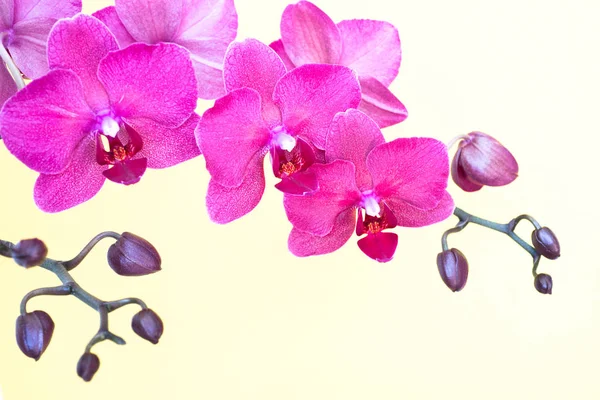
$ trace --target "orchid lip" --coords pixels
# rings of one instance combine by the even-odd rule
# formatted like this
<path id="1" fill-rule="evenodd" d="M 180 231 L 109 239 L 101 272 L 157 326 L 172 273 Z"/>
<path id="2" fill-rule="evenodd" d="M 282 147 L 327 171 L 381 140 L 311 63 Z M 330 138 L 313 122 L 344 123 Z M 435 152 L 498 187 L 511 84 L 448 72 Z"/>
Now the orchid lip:
<path id="1" fill-rule="evenodd" d="M 287 132 L 286 128 L 280 125 L 271 130 L 272 138 L 271 142 L 273 146 L 275 146 L 289 152 L 293 150 L 296 145 L 296 138 L 291 135 Z"/>

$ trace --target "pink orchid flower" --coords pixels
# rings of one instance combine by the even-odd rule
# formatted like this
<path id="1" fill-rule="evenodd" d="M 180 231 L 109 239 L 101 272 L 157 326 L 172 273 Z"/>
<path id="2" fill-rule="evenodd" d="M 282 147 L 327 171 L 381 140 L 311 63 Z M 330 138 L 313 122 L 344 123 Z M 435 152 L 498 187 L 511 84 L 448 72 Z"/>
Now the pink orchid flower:
<path id="1" fill-rule="evenodd" d="M 199 154 L 193 132 L 199 117 L 194 115 L 197 97 L 195 76 L 188 53 L 177 45 L 169 44 L 149 45 L 137 43 L 119 51 L 114 37 L 105 25 L 95 18 L 81 14 L 71 19 L 63 19 L 56 24 L 48 38 L 48 56 L 51 72 L 32 82 L 7 101 L 0 113 L 0 132 L 9 151 L 30 168 L 41 173 L 35 184 L 34 198 L 39 208 L 48 212 L 58 212 L 87 201 L 100 190 L 106 178 L 122 184 L 131 184 L 139 181 L 146 168 L 164 168 L 186 160 Z"/>
<path id="2" fill-rule="evenodd" d="M 368 256 L 380 262 L 391 261 L 397 247 L 398 235 L 384 231 L 398 226 L 411 227 L 422 227 L 445 219 L 452 214 L 454 207 L 452 199 L 446 191 L 449 173 L 449 164 L 447 148 L 443 143 L 431 138 L 402 138 L 386 143 L 380 130 L 375 122 L 360 111 L 349 110 L 335 116 L 328 135 L 325 153 L 328 164 L 314 164 L 310 169 L 316 175 L 319 186 L 318 190 L 303 196 L 284 195 L 284 205 L 288 218 L 293 226 L 288 243 L 290 251 L 297 256 L 306 256 L 329 253 L 338 249 L 348 241 L 354 230 L 358 236 L 367 235 L 358 241 L 359 248 Z"/>
<path id="3" fill-rule="evenodd" d="M 226 93 L 223 81 L 223 58 L 229 44 L 235 39 L 237 32 L 237 14 L 232 0 L 115 0 L 115 6 L 105 8 L 93 14 L 110 28 L 122 48 L 136 42 L 155 44 L 161 42 L 175 43 L 189 50 L 198 83 L 198 96 L 204 99 L 214 99 L 222 96 Z"/>
<path id="4" fill-rule="evenodd" d="M 211 176 L 206 202 L 211 219 L 218 223 L 228 223 L 250 212 L 260 202 L 265 186 L 263 159 L 270 152 L 274 175 L 282 180 L 277 186 L 281 191 L 299 194 L 316 189 L 316 182 L 313 175 L 304 172 L 318 157 L 319 150 L 324 149 L 327 130 L 335 114 L 357 106 L 360 101 L 360 87 L 354 73 L 346 67 L 330 65 L 306 65 L 287 73 L 282 61 L 272 49 L 256 40 L 249 39 L 241 43 L 233 43 L 226 54 L 224 76 L 228 94 L 215 102 L 214 106 L 203 115 L 196 132 L 198 142 L 206 161 L 206 166 Z"/>
<path id="5" fill-rule="evenodd" d="M 29 78 L 37 78 L 48 72 L 48 66 L 46 54 L 46 41 L 51 28 L 58 19 L 72 16 L 81 11 L 81 0 L 0 0 L 0 42 L 2 58 L 10 57 L 18 69 Z M 0 59 L 0 106 L 17 91 L 17 87 L 12 77 Z"/>
<path id="6" fill-rule="evenodd" d="M 362 100 L 358 108 L 376 121 L 381 128 L 396 124 L 406 119 L 407 111 L 405 107 L 391 92 L 388 87 L 397 76 L 401 61 L 401 53 L 400 40 L 397 29 L 391 24 L 383 21 L 367 20 L 345 20 L 335 24 L 327 14 L 309 1 L 301 1 L 296 4 L 290 5 L 284 10 L 281 21 L 281 40 L 273 42 L 271 46 L 280 56 L 289 69 L 309 63 L 339 64 L 351 68 L 358 74 L 362 91 Z"/>

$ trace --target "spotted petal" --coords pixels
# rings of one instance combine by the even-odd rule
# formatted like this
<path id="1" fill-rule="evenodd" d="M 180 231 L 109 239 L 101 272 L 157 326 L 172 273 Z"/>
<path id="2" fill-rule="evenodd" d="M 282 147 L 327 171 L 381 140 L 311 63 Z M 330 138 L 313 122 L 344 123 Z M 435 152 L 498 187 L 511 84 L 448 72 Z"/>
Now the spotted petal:
<path id="1" fill-rule="evenodd" d="M 17 87 L 11 75 L 8 70 L 3 63 L 0 62 L 0 109 L 6 100 L 17 92 Z"/>
<path id="2" fill-rule="evenodd" d="M 420 209 L 413 206 L 408 203 L 395 200 L 387 200 L 386 203 L 392 211 L 396 219 L 398 226 L 409 227 L 422 227 L 434 224 L 444 220 L 451 216 L 455 208 L 453 200 L 449 193 L 445 192 L 439 203 L 433 209 L 425 210 Z"/>
<path id="3" fill-rule="evenodd" d="M 109 6 L 97 11 L 91 15 L 104 23 L 115 37 L 118 43 L 120 48 L 124 48 L 136 41 L 131 35 L 127 29 L 123 24 L 117 13 L 115 6 Z"/>
<path id="4" fill-rule="evenodd" d="M 382 199 L 396 202 L 403 201 L 417 208 L 425 210 L 434 208 L 440 201 L 444 195 L 447 185 L 449 172 L 447 147 L 441 142 L 431 138 L 402 138 L 377 146 L 372 150 L 367 158 L 367 165 L 373 179 L 374 192 Z"/>
<path id="5" fill-rule="evenodd" d="M 85 136 L 89 134 L 91 126 L 94 122 L 94 115 L 86 102 L 79 78 L 73 72 L 66 70 L 53 70 L 43 77 L 33 81 L 6 102 L 0 114 L 0 135 L 9 151 L 30 168 L 42 173 L 53 174 L 61 172 L 69 165 L 74 151 Z"/>
<path id="6" fill-rule="evenodd" d="M 360 200 L 360 194 L 355 181 L 355 167 L 351 162 L 343 160 L 337 160 L 329 164 L 314 164 L 310 169 L 315 175 L 319 184 L 319 190 L 300 196 L 285 194 L 284 199 L 284 205 L 288 218 L 294 227 L 304 232 L 319 236 L 325 236 L 331 232 L 340 214 L 356 206 Z"/>

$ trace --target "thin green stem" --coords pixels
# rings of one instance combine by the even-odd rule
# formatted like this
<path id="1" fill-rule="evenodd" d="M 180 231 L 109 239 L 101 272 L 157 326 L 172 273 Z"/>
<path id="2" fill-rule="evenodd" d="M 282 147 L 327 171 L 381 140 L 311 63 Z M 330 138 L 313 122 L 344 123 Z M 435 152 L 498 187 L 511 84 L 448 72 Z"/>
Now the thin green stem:
<path id="1" fill-rule="evenodd" d="M 35 297 L 40 296 L 57 296 L 72 295 L 72 289 L 71 285 L 67 284 L 59 286 L 55 287 L 43 288 L 33 290 L 23 297 L 21 302 L 20 309 L 21 315 L 25 315 L 27 312 L 26 308 L 28 301 Z"/>
<path id="2" fill-rule="evenodd" d="M 112 238 L 118 240 L 121 236 L 120 234 L 110 231 L 106 231 L 108 232 L 103 232 L 94 237 L 81 251 L 77 256 L 70 260 L 66 261 L 62 263 L 68 272 L 78 266 L 94 247 L 98 243 L 102 240 L 106 238 Z"/>

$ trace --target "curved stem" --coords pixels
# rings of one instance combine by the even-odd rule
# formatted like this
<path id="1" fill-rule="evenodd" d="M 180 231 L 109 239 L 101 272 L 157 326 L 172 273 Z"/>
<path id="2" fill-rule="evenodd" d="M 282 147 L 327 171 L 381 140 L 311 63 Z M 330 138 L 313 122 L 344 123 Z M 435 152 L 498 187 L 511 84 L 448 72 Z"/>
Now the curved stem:
<path id="1" fill-rule="evenodd" d="M 447 238 L 449 234 L 456 233 L 461 231 L 468 225 L 468 221 L 466 220 L 460 220 L 458 224 L 453 228 L 450 229 L 445 232 L 444 233 L 441 240 L 442 240 L 442 245 L 443 251 L 447 251 L 448 249 Z"/>
<path id="2" fill-rule="evenodd" d="M 539 229 L 542 227 L 541 226 L 533 217 L 526 214 L 524 214 L 517 217 L 509 223 L 511 226 L 511 230 L 514 231 L 514 230 L 518 224 L 519 223 L 523 220 L 527 220 L 536 228 L 534 229 Z"/>
<path id="3" fill-rule="evenodd" d="M 62 263 L 68 272 L 78 266 L 94 247 L 98 243 L 102 240 L 106 238 L 113 238 L 117 240 L 122 236 L 116 232 L 108 231 L 107 232 L 103 232 L 94 237 L 81 251 L 77 256 L 70 260 L 66 261 Z"/>
<path id="4" fill-rule="evenodd" d="M 146 309 L 148 308 L 146 304 L 141 299 L 135 298 L 125 298 L 123 299 L 122 299 L 105 303 L 107 309 L 109 313 L 110 312 L 114 311 L 124 306 L 131 304 L 135 304 L 139 305 L 142 309 Z"/>
<path id="5" fill-rule="evenodd" d="M 448 151 L 454 146 L 454 144 L 461 140 L 468 139 L 468 136 L 466 135 L 458 135 L 451 139 L 449 143 L 448 143 L 446 147 L 447 147 Z"/>
<path id="6" fill-rule="evenodd" d="M 513 231 L 514 220 L 506 224 L 502 224 L 491 221 L 472 215 L 457 207 L 454 211 L 454 215 L 458 217 L 461 221 L 465 221 L 468 223 L 474 223 L 499 232 L 506 234 L 518 244 L 532 256 L 534 260 L 539 256 L 536 250 L 515 233 Z"/>
<path id="7" fill-rule="evenodd" d="M 6 65 L 16 85 L 19 90 L 25 87 L 25 84 L 20 71 L 16 66 L 10 55 L 4 47 L 3 43 L 3 39 L 6 34 L 2 33 L 0 36 L 0 57 Z"/>
<path id="8" fill-rule="evenodd" d="M 24 296 L 21 302 L 20 309 L 21 315 L 25 315 L 27 313 L 26 308 L 28 301 L 35 297 L 47 295 L 54 296 L 72 295 L 72 289 L 71 285 L 67 284 L 65 285 L 58 286 L 56 287 L 42 288 L 30 291 L 29 293 Z"/>

